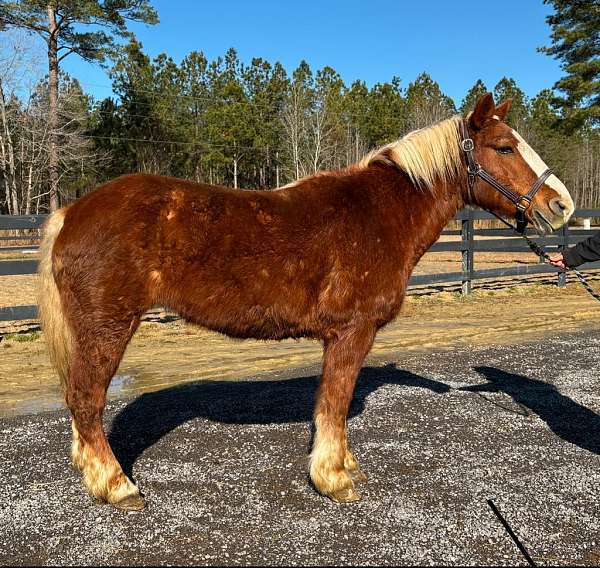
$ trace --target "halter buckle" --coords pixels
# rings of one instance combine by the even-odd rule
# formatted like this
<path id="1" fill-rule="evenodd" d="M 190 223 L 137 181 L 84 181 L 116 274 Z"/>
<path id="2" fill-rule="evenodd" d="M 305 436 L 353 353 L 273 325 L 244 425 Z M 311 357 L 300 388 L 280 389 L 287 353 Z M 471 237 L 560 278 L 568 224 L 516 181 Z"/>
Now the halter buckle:
<path id="1" fill-rule="evenodd" d="M 470 176 L 476 177 L 482 169 L 481 165 L 480 164 L 476 162 L 472 164 L 468 164 L 467 169 L 468 172 Z"/>
<path id="2" fill-rule="evenodd" d="M 461 141 L 461 146 L 463 151 L 466 152 L 472 152 L 474 149 L 474 143 L 472 139 L 470 138 L 466 138 Z"/>
<path id="3" fill-rule="evenodd" d="M 528 196 L 523 194 L 515 204 L 516 208 L 519 210 L 526 211 L 532 203 L 532 199 Z"/>

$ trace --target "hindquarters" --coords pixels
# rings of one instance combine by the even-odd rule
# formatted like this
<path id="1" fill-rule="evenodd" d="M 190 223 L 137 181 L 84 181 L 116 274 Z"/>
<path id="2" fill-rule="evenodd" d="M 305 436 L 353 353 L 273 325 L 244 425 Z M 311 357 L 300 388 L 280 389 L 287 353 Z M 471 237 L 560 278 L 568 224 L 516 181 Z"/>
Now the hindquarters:
<path id="1" fill-rule="evenodd" d="M 139 324 L 141 315 L 148 307 L 148 288 L 144 275 L 147 271 L 141 251 L 145 241 L 134 243 L 135 234 L 142 235 L 145 227 L 135 225 L 134 218 L 125 219 L 117 213 L 109 216 L 89 198 L 53 215 L 47 225 L 40 266 L 40 313 L 49 350 L 63 383 L 66 403 L 72 414 L 73 441 L 71 455 L 73 464 L 83 472 L 86 485 L 91 495 L 125 509 L 138 509 L 144 506 L 138 488 L 128 479 L 114 455 L 105 435 L 102 420 L 108 386 L 119 365 L 128 343 Z"/>

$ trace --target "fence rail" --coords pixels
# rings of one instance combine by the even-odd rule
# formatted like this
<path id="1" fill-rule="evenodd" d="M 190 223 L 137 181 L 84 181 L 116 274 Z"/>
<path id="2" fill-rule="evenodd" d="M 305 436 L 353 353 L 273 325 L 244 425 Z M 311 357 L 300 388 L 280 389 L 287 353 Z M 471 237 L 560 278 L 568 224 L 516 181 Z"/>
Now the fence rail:
<path id="1" fill-rule="evenodd" d="M 543 263 L 476 270 L 475 253 L 480 252 L 511 253 L 530 252 L 529 246 L 508 228 L 476 228 L 475 221 L 495 219 L 491 214 L 483 211 L 468 208 L 459 212 L 454 219 L 461 223 L 461 230 L 444 230 L 442 236 L 461 236 L 459 241 L 439 241 L 433 244 L 427 252 L 460 252 L 462 256 L 462 271 L 421 275 L 413 275 L 408 283 L 410 287 L 456 282 L 461 284 L 463 294 L 469 294 L 476 280 L 558 273 L 557 285 L 561 286 L 565 284 L 565 277 L 558 269 Z M 571 226 L 565 226 L 553 235 L 535 238 L 536 242 L 550 251 L 561 250 L 586 238 L 596 231 Z M 24 229 L 40 229 L 46 219 L 46 215 L 14 216 L 0 216 L 0 231 Z M 25 259 L 21 260 L 0 260 L 0 276 L 32 274 L 37 273 L 37 260 Z M 37 307 L 33 305 L 0 308 L 0 321 L 9 321 L 37 319 Z M 12 240 L 29 241 L 34 242 L 37 237 L 29 235 L 22 236 L 0 236 L 0 252 L 28 252 L 37 250 L 37 245 L 2 247 L 2 243 Z M 577 209 L 572 218 L 600 218 L 600 209 Z M 600 269 L 600 262 L 585 264 L 585 269 Z"/>

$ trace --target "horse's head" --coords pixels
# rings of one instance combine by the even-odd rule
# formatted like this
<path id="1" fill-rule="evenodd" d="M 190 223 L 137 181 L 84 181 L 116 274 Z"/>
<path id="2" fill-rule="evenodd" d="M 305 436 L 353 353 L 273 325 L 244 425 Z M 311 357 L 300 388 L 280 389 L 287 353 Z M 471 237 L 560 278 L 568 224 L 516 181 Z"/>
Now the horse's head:
<path id="1" fill-rule="evenodd" d="M 479 99 L 474 110 L 465 121 L 468 127 L 463 134 L 463 138 L 471 138 L 473 142 L 463 142 L 467 164 L 472 172 L 481 168 L 480 174 L 471 178 L 468 202 L 482 207 L 502 216 L 516 218 L 520 215 L 535 226 L 540 233 L 545 234 L 557 229 L 567 222 L 574 210 L 574 203 L 564 184 L 554 174 L 550 174 L 544 162 L 519 134 L 504 122 L 512 101 L 508 100 L 496 107 L 492 95 L 488 92 Z M 486 173 L 494 179 L 486 179 Z M 494 181 L 500 184 L 494 188 Z"/>

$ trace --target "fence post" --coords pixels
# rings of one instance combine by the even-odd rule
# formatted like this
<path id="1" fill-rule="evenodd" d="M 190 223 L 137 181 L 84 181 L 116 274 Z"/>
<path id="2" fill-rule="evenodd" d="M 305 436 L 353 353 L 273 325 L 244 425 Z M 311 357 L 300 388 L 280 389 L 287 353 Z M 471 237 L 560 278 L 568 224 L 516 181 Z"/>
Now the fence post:
<path id="1" fill-rule="evenodd" d="M 568 222 L 563 225 L 561 229 L 561 244 L 559 244 L 558 250 L 561 252 L 568 248 L 568 239 L 569 235 L 568 230 Z M 566 287 L 566 272 L 558 272 L 558 277 L 557 284 L 559 288 Z"/>
<path id="2" fill-rule="evenodd" d="M 474 261 L 473 238 L 474 229 L 473 224 L 473 215 L 472 210 L 469 206 L 466 210 L 468 215 L 467 218 L 461 221 L 462 258 L 462 273 L 463 271 L 462 287 L 461 291 L 463 296 L 470 294 L 472 290 L 472 282 Z"/>

